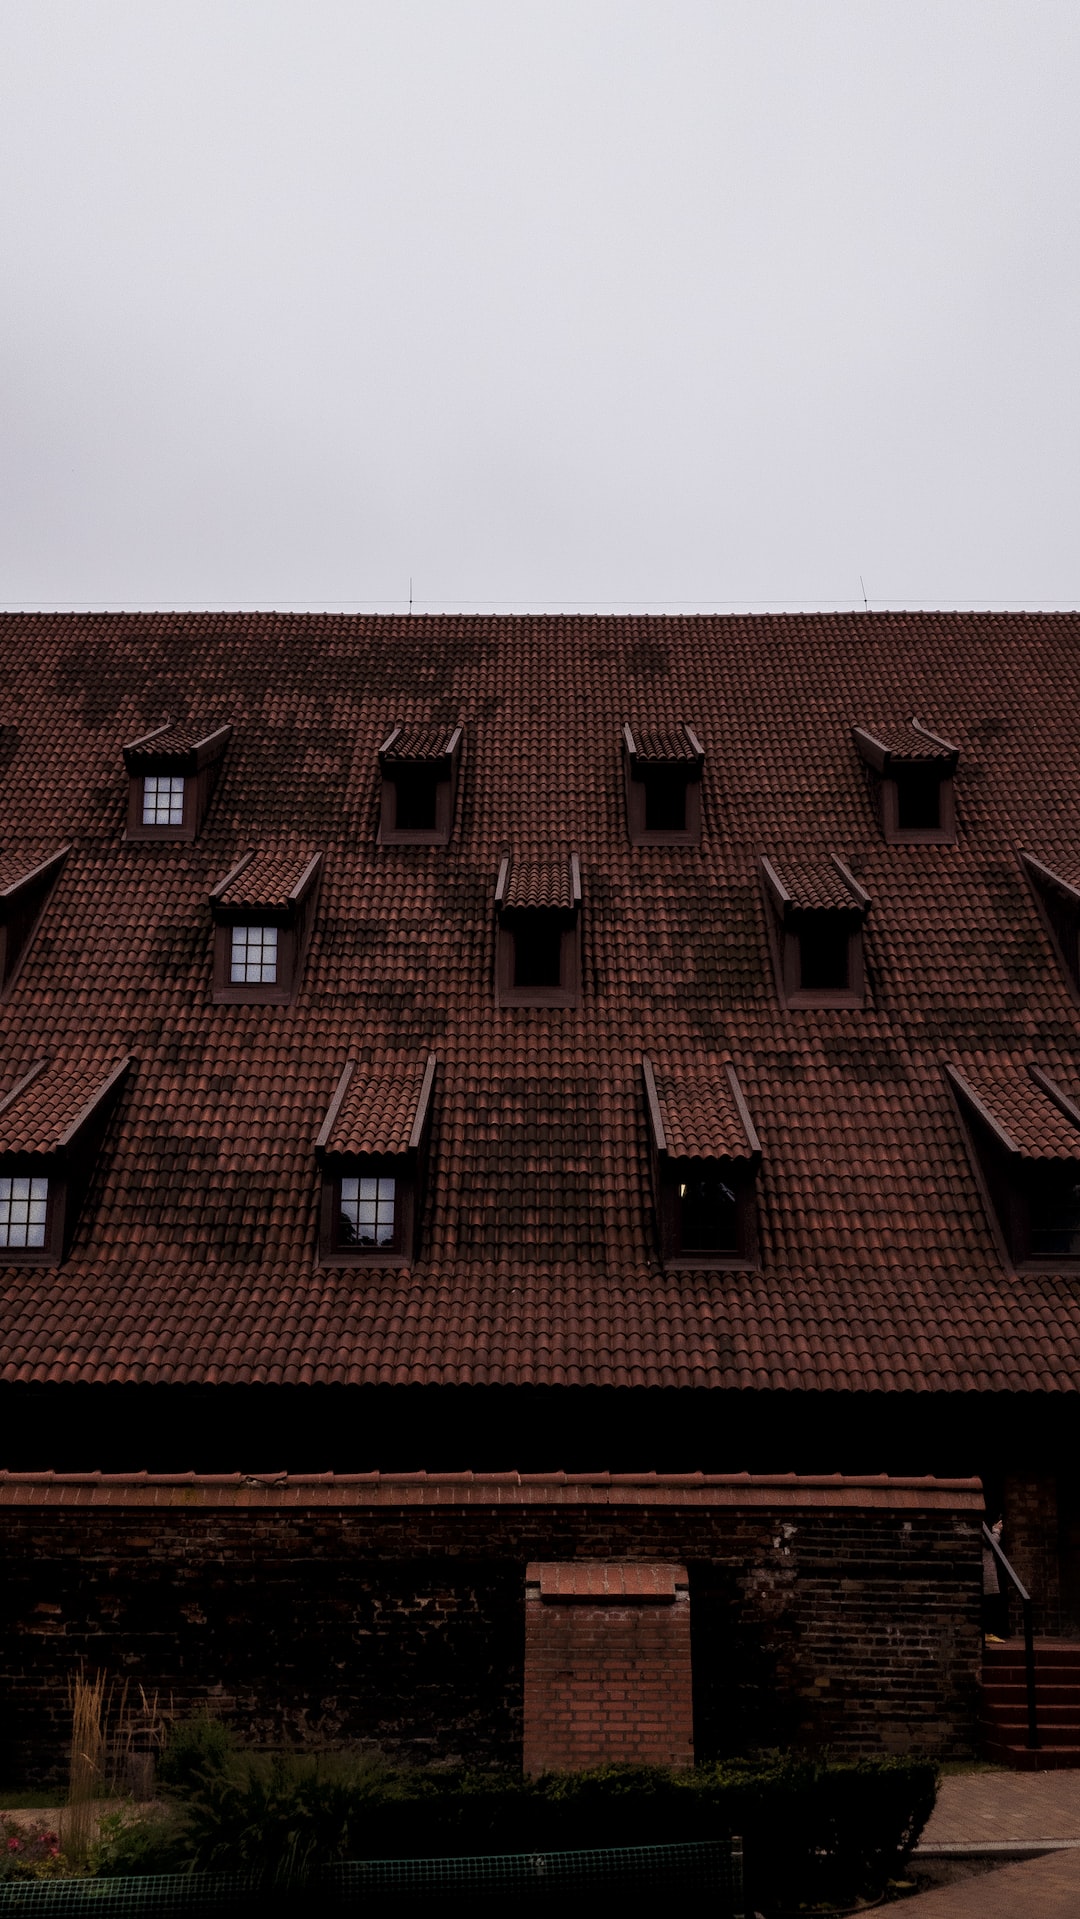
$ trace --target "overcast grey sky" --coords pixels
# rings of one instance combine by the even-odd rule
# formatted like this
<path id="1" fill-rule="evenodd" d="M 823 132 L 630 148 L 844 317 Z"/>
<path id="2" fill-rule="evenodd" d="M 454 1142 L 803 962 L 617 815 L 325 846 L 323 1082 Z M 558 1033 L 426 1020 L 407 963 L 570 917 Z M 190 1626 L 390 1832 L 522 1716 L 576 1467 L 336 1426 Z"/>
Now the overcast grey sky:
<path id="1" fill-rule="evenodd" d="M 1074 0 L 305 0 L 0 0 L 0 602 L 4 605 L 397 607 L 413 588 L 417 608 L 848 606 L 908 606 L 1079 605 L 1080 9 Z"/>

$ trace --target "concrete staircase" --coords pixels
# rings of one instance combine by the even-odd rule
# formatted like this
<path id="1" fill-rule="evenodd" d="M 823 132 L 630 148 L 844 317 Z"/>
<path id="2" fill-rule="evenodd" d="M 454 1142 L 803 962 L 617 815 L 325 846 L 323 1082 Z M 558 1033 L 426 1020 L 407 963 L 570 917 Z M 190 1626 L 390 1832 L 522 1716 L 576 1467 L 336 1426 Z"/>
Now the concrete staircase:
<path id="1" fill-rule="evenodd" d="M 1023 1641 L 1019 1639 L 985 1644 L 981 1685 L 981 1724 L 984 1758 L 1016 1769 L 1036 1771 L 1080 1767 L 1080 1641 L 1039 1639 L 1035 1643 L 1037 1718 L 1040 1747 L 1034 1751 L 1027 1746 L 1027 1700 Z"/>

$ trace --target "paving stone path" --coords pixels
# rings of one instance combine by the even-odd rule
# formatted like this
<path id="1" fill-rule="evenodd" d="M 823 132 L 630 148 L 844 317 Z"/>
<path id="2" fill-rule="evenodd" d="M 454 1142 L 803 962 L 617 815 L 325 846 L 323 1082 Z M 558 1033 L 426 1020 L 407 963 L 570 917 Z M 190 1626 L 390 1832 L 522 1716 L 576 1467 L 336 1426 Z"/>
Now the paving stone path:
<path id="1" fill-rule="evenodd" d="M 1004 1848 L 1048 1842 L 1062 1848 L 1016 1863 L 1010 1863 L 919 1894 L 894 1909 L 916 1919 L 1077 1919 L 1080 1914 L 1080 1771 L 1027 1774 L 997 1771 L 954 1775 L 944 1778 L 935 1810 L 922 1837 L 920 1853 L 931 1857 L 937 1848 L 956 1848 L 958 1861 L 963 1848 Z"/>

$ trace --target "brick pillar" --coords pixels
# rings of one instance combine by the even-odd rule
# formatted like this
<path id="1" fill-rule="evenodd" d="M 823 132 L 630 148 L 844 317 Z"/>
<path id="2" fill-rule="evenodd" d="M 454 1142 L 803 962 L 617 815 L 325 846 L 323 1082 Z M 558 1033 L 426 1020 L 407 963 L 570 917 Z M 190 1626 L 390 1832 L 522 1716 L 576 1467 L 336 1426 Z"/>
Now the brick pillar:
<path id="1" fill-rule="evenodd" d="M 1056 1476 L 1049 1473 L 1011 1473 L 1004 1478 L 1002 1547 L 1032 1596 L 1036 1632 L 1053 1634 L 1061 1630 L 1061 1595 L 1057 1485 Z M 1013 1603 L 1013 1632 L 1019 1632 L 1019 1608 Z"/>
<path id="2" fill-rule="evenodd" d="M 528 1565 L 526 1575 L 523 1769 L 529 1774 L 546 1770 L 581 1771 L 607 1762 L 688 1766 L 693 1760 L 689 1592 L 686 1569 L 673 1563 L 578 1561 Z"/>

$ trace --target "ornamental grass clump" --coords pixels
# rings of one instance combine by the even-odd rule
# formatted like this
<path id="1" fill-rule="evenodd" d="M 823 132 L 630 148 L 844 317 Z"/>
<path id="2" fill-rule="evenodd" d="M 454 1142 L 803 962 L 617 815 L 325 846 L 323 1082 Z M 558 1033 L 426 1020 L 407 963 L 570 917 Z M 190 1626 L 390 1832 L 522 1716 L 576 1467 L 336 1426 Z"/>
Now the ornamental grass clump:
<path id="1" fill-rule="evenodd" d="M 80 1672 L 71 1682 L 69 1694 L 72 1724 L 67 1803 L 61 1819 L 62 1850 L 73 1863 L 84 1865 L 97 1828 L 97 1802 L 104 1785 L 105 1738 L 104 1719 L 107 1691 L 106 1675 L 99 1672 L 91 1678 Z"/>

